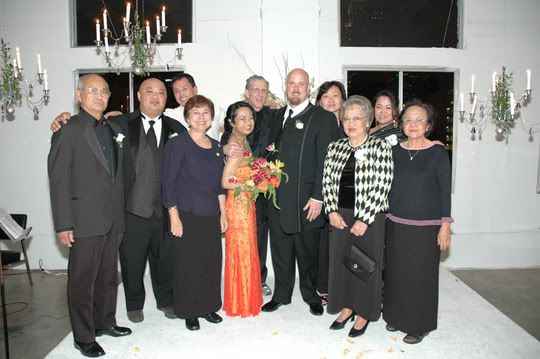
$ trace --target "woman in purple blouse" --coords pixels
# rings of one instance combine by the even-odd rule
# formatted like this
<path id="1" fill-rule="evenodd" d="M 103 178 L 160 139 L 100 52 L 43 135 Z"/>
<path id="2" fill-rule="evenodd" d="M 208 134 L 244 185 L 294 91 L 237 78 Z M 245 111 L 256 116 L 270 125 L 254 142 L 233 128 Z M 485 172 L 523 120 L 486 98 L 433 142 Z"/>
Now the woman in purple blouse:
<path id="1" fill-rule="evenodd" d="M 427 333 L 437 328 L 438 298 L 438 281 L 440 252 L 446 250 L 450 244 L 451 202 L 451 172 L 448 152 L 440 142 L 431 141 L 427 138 L 433 127 L 433 108 L 417 99 L 406 104 L 402 113 L 401 120 L 407 140 L 393 147 L 394 176 L 389 198 L 389 209 L 386 232 L 386 257 L 384 287 L 383 317 L 387 324 L 386 329 L 390 331 L 399 330 L 407 334 L 402 341 L 409 344 L 419 343 Z"/>
<path id="2" fill-rule="evenodd" d="M 184 116 L 189 126 L 189 131 L 169 140 L 165 146 L 162 165 L 162 196 L 164 207 L 168 208 L 170 223 L 171 238 L 173 238 L 173 303 L 175 315 L 186 320 L 186 327 L 190 330 L 198 330 L 200 326 L 197 318 L 201 317 L 212 323 L 219 323 L 223 319 L 216 313 L 221 307 L 221 280 L 222 254 L 221 233 L 225 232 L 227 225 L 225 209 L 225 191 L 221 186 L 221 179 L 224 165 L 222 148 L 219 143 L 206 135 L 206 131 L 210 128 L 214 114 L 214 104 L 204 96 L 197 95 L 189 99 L 184 108 Z"/>

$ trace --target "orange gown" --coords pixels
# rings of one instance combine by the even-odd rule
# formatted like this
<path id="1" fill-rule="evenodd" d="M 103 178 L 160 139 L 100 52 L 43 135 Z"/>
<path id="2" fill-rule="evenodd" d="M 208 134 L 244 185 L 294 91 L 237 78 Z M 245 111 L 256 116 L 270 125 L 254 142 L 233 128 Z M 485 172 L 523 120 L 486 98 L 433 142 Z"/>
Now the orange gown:
<path id="1" fill-rule="evenodd" d="M 239 197 L 234 197 L 233 191 L 229 190 L 226 201 L 228 225 L 225 237 L 226 241 L 225 260 L 224 295 L 223 309 L 228 316 L 238 316 L 245 317 L 259 315 L 262 303 L 262 295 L 260 266 L 257 245 L 257 238 L 256 215 L 254 202 L 249 197 L 248 192 L 242 192 Z"/>

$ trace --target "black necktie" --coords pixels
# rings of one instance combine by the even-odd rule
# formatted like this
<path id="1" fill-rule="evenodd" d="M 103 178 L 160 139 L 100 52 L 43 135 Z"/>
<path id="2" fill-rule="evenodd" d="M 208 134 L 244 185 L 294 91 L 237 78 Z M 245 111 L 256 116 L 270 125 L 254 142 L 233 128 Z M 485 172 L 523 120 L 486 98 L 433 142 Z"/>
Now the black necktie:
<path id="1" fill-rule="evenodd" d="M 155 149 L 157 149 L 157 141 L 155 132 L 154 127 L 155 121 L 151 120 L 149 122 L 150 127 L 146 135 L 147 137 L 147 142 L 150 147 L 154 150 Z"/>
<path id="2" fill-rule="evenodd" d="M 288 127 L 290 127 L 292 122 L 293 122 L 292 119 L 293 109 L 289 109 L 289 113 L 288 116 L 283 123 L 283 128 Z"/>

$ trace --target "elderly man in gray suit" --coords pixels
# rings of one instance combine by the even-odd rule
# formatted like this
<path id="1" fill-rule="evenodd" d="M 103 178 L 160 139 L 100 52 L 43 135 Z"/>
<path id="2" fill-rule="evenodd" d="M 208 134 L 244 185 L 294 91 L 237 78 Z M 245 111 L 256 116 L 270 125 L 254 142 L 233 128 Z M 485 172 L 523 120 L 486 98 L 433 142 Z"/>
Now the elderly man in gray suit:
<path id="1" fill-rule="evenodd" d="M 80 78 L 76 96 L 82 110 L 66 125 L 52 136 L 48 165 L 51 204 L 55 231 L 60 243 L 69 248 L 68 281 L 67 289 L 69 314 L 76 348 L 85 356 L 94 357 L 105 355 L 104 349 L 94 340 L 96 336 L 106 335 L 117 337 L 131 334 L 131 329 L 117 326 L 115 317 L 117 296 L 117 267 L 118 247 L 124 232 L 122 151 L 123 135 L 120 127 L 106 121 L 103 116 L 110 96 L 108 84 L 99 75 L 86 75 Z"/>

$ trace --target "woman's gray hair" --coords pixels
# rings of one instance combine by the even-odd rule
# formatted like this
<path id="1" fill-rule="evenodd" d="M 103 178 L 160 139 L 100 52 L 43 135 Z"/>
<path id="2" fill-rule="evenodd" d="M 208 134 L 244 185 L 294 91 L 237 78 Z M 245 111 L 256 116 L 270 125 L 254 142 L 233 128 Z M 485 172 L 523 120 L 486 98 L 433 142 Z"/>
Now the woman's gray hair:
<path id="1" fill-rule="evenodd" d="M 357 95 L 351 95 L 348 99 L 344 101 L 340 110 L 340 121 L 343 122 L 343 118 L 345 110 L 349 107 L 353 105 L 359 105 L 363 110 L 367 118 L 366 119 L 367 127 L 370 128 L 373 122 L 374 114 L 373 108 L 370 100 L 363 96 Z"/>

